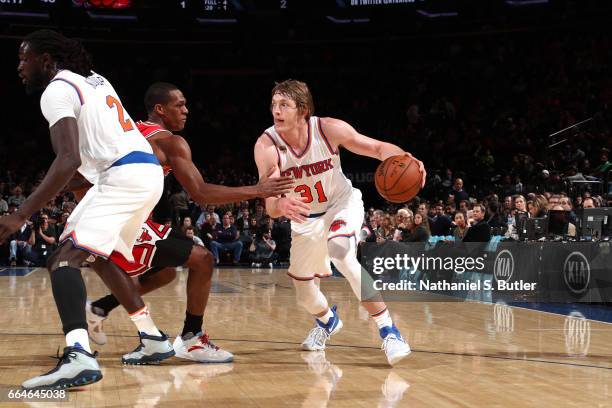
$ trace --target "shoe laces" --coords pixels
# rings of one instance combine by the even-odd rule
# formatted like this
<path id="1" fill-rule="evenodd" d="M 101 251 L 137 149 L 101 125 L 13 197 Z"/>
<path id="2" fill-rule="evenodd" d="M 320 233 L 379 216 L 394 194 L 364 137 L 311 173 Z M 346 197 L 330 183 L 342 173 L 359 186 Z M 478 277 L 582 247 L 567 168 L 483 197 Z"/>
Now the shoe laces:
<path id="1" fill-rule="evenodd" d="M 399 341 L 398 337 L 394 334 L 388 334 L 384 339 L 381 348 L 383 350 L 387 353 L 388 349 L 392 348 L 394 344 L 394 341 Z"/>
<path id="2" fill-rule="evenodd" d="M 327 330 L 326 329 L 319 326 L 317 326 L 311 330 L 309 334 L 309 338 L 310 338 L 318 344 L 323 344 L 330 336 Z"/>
<path id="3" fill-rule="evenodd" d="M 210 341 L 208 333 L 204 333 L 203 335 L 198 338 L 199 342 L 203 345 L 211 348 L 215 350 L 215 351 L 220 349 L 220 348 Z"/>

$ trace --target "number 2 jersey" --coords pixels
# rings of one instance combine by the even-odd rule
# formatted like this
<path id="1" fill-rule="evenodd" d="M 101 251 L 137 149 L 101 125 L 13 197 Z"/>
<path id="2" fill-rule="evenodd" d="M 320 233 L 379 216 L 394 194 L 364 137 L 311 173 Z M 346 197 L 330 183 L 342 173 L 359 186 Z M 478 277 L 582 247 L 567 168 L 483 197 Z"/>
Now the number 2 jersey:
<path id="1" fill-rule="evenodd" d="M 304 197 L 311 208 L 311 216 L 324 213 L 333 206 L 349 198 L 353 190 L 350 180 L 343 174 L 338 150 L 333 149 L 322 128 L 320 118 L 313 116 L 308 120 L 308 138 L 306 146 L 302 152 L 296 152 L 272 126 L 263 133 L 271 139 L 277 150 L 279 168 L 282 176 L 294 176 L 296 187 L 289 195 L 296 197 Z"/>
<path id="2" fill-rule="evenodd" d="M 112 85 L 103 77 L 95 73 L 87 77 L 82 76 L 67 70 L 61 70 L 51 81 L 42 94 L 40 102 L 42 112 L 51 127 L 61 119 L 67 117 L 76 118 L 79 135 L 79 145 L 81 164 L 78 171 L 89 181 L 94 185 L 101 174 L 111 167 L 114 162 L 131 152 L 140 151 L 153 154 L 151 146 L 142 136 L 128 113 L 123 107 L 119 98 Z"/>
<path id="3" fill-rule="evenodd" d="M 156 223 L 150 217 L 142 226 L 142 230 L 135 243 L 132 251 L 132 255 L 135 262 L 130 262 L 118 252 L 113 252 L 110 257 L 110 260 L 122 269 L 130 276 L 137 276 L 149 270 L 157 249 L 156 242 L 162 240 L 167 239 L 171 232 L 171 227 Z M 166 130 L 158 124 L 146 121 L 140 121 L 136 123 L 139 133 L 139 137 L 149 145 L 148 139 L 156 134 Z M 164 176 L 168 175 L 172 170 L 170 166 L 163 166 Z"/>

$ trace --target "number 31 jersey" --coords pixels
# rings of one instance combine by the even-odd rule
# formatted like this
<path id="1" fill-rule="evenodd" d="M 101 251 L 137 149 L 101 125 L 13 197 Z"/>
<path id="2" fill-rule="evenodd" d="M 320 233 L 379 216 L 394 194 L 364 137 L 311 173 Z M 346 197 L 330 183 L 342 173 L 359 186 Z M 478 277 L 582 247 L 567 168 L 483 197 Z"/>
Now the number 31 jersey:
<path id="1" fill-rule="evenodd" d="M 296 186 L 290 195 L 296 197 L 303 197 L 311 207 L 311 215 L 323 213 L 343 199 L 348 199 L 353 189 L 350 181 L 342 172 L 339 152 L 333 150 L 321 126 L 320 118 L 313 116 L 308 120 L 308 140 L 306 146 L 302 152 L 296 152 L 272 126 L 263 133 L 273 141 L 277 151 L 279 168 L 282 176 L 293 176 Z"/>
<path id="2" fill-rule="evenodd" d="M 41 110 L 48 122 L 50 128 L 63 118 L 71 117 L 76 119 L 79 133 L 79 146 L 81 161 L 81 165 L 78 170 L 89 182 L 96 184 L 100 174 L 106 171 L 118 159 L 133 151 L 140 151 L 148 153 L 153 153 L 151 146 L 142 136 L 128 113 L 123 107 L 119 98 L 111 84 L 103 77 L 95 73 L 87 77 L 79 75 L 68 70 L 61 70 L 51 81 L 41 96 Z"/>

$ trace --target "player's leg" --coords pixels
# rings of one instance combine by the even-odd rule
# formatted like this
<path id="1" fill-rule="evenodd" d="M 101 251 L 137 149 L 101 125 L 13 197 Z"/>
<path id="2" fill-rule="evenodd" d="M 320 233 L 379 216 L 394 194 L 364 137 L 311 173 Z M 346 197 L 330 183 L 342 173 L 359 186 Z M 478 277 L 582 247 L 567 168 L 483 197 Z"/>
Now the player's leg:
<path id="1" fill-rule="evenodd" d="M 187 307 L 183 329 L 181 335 L 175 340 L 174 347 L 178 357 L 186 358 L 202 362 L 228 362 L 234 358 L 231 354 L 210 343 L 206 334 L 202 328 L 204 311 L 207 304 L 211 287 L 213 266 L 213 256 L 206 248 L 195 245 L 191 239 L 172 233 L 165 239 L 155 241 L 156 251 L 151 262 L 152 269 L 137 277 L 137 287 L 141 295 L 147 293 L 171 282 L 176 275 L 174 266 L 185 266 L 189 268 L 187 283 Z M 117 298 L 111 294 L 92 302 L 89 315 L 91 319 L 90 336 L 94 339 L 102 337 L 101 323 L 115 307 L 119 305 Z"/>
<path id="2" fill-rule="evenodd" d="M 299 231 L 295 234 L 292 230 L 292 243 L 290 251 L 290 264 L 288 275 L 293 278 L 297 303 L 315 318 L 315 326 L 308 334 L 302 344 L 302 349 L 311 351 L 324 350 L 328 339 L 342 328 L 342 322 L 336 312 L 336 306 L 330 308 L 326 299 L 319 287 L 319 277 L 330 276 L 332 273 L 330 268 L 324 236 L 324 222 L 322 218 L 309 220 L 295 227 Z"/>
<path id="3" fill-rule="evenodd" d="M 410 353 L 410 349 L 392 320 L 386 305 L 382 300 L 379 292 L 374 290 L 372 285 L 362 285 L 362 277 L 367 277 L 367 273 L 362 274 L 362 268 L 356 256 L 357 250 L 357 231 L 361 226 L 364 210 L 360 195 L 350 199 L 346 207 L 334 214 L 329 215 L 333 217 L 330 223 L 327 241 L 327 247 L 330 259 L 336 267 L 348 281 L 353 291 L 376 323 L 379 329 L 380 335 L 383 340 L 383 348 L 390 364 L 394 364 Z"/>
<path id="4" fill-rule="evenodd" d="M 26 389 L 49 388 L 66 388 L 84 385 L 99 381 L 103 377 L 100 368 L 95 358 L 98 353 L 92 354 L 87 335 L 87 325 L 85 314 L 86 289 L 81 274 L 80 265 L 90 254 L 74 247 L 70 241 L 65 241 L 50 257 L 47 265 L 50 272 L 52 290 L 65 335 L 67 347 L 64 348 L 63 354 L 58 364 L 54 369 L 43 375 L 29 379 L 21 385 Z"/>

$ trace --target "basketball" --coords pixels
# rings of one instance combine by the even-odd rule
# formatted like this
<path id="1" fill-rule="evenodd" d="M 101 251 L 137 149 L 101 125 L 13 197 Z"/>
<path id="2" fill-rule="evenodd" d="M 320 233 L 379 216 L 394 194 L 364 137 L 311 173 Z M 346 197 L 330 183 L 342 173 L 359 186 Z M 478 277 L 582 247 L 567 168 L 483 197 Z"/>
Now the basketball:
<path id="1" fill-rule="evenodd" d="M 411 157 L 406 155 L 393 156 L 388 158 L 379 165 L 375 174 L 375 186 L 380 195 L 388 201 L 395 203 L 402 203 L 408 201 L 418 193 L 421 187 L 422 177 L 417 161 Z"/>

